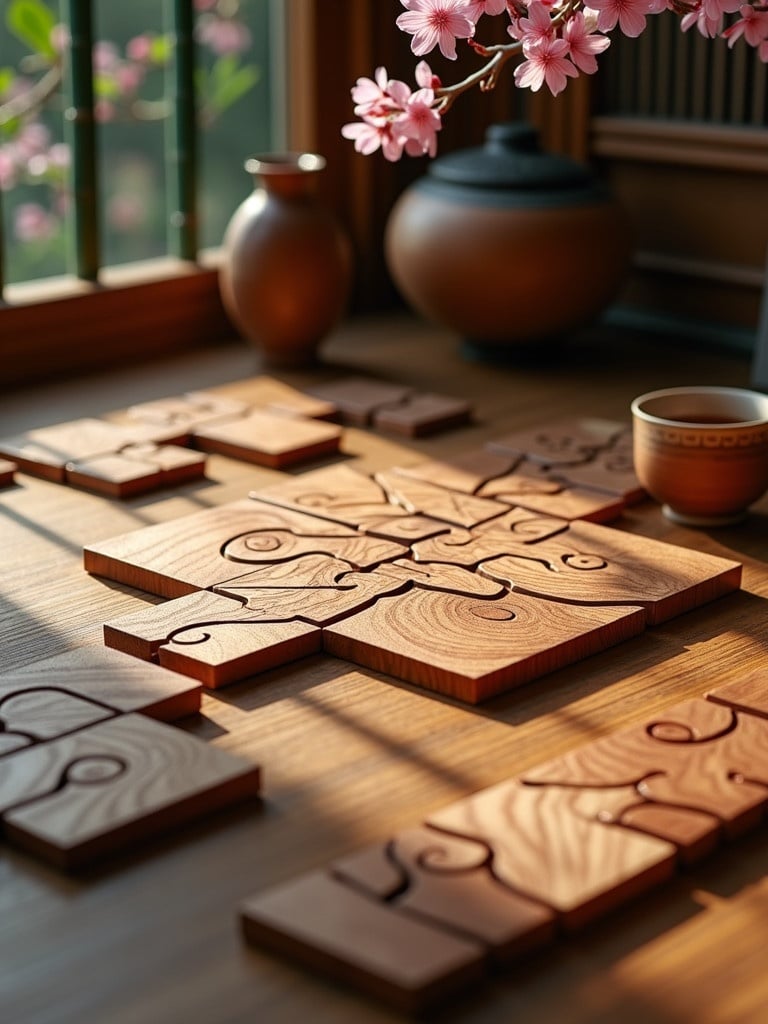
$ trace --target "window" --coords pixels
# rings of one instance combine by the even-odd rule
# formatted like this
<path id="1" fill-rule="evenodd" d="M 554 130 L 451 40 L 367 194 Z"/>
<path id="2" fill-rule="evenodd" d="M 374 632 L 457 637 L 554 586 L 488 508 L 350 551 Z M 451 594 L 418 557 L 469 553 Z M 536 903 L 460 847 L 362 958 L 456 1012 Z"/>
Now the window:
<path id="1" fill-rule="evenodd" d="M 65 0 L 60 9 L 54 0 L 7 0 L 2 16 L 8 19 L 0 36 L 0 179 L 3 220 L 4 307 L 0 309 L 0 388 L 43 368 L 53 373 L 122 359 L 140 349 L 144 338 L 162 352 L 228 331 L 217 297 L 215 276 L 206 249 L 219 244 L 230 215 L 252 186 L 243 168 L 245 157 L 283 142 L 278 111 L 286 109 L 279 41 L 285 38 L 281 16 L 291 5 L 268 0 L 137 0 L 119 5 L 107 0 Z M 190 118 L 184 61 L 194 50 L 197 115 Z M 138 288 L 153 302 L 138 301 Z M 145 334 L 150 318 L 158 327 Z"/>

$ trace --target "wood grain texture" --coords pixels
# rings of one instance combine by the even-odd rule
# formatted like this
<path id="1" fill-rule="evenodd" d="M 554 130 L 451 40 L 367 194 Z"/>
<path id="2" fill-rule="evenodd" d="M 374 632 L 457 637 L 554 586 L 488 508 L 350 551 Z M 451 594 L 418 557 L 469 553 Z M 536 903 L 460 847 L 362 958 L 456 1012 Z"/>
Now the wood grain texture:
<path id="1" fill-rule="evenodd" d="M 626 802 L 627 792 L 553 785 L 535 786 L 513 780 L 480 792 L 429 817 L 426 823 L 486 844 L 496 879 L 513 890 L 539 900 L 557 912 L 566 928 L 577 928 L 671 876 L 675 861 L 675 847 L 664 840 L 613 827 L 600 820 L 600 815 L 616 801 Z"/>
<path id="2" fill-rule="evenodd" d="M 0 439 L 0 454 L 16 462 L 25 472 L 48 479 L 63 482 L 65 478 L 65 467 L 67 463 L 114 452 L 137 438 L 130 430 L 95 418 L 86 417 L 49 427 L 34 428 L 14 437 Z"/>
<path id="3" fill-rule="evenodd" d="M 494 872 L 493 855 L 485 843 L 424 826 L 404 830 L 386 843 L 376 844 L 333 862 L 330 869 L 334 876 L 372 897 L 419 918 L 471 937 L 485 945 L 493 959 L 503 963 L 553 939 L 555 931 L 555 916 L 552 910 L 513 891 L 499 881 Z"/>
<path id="4" fill-rule="evenodd" d="M 244 901 L 240 910 L 243 932 L 249 942 L 275 949 L 324 974 L 358 986 L 405 1012 L 420 1011 L 444 1000 L 483 974 L 485 953 L 481 945 L 431 926 L 427 922 L 398 914 L 321 871 Z"/>
<path id="5" fill-rule="evenodd" d="M 625 423 L 593 417 L 585 418 L 567 416 L 536 423 L 496 438 L 487 445 L 491 451 L 514 456 L 522 456 L 551 468 L 580 465 L 589 462 L 597 453 L 611 448 L 628 429 Z"/>
<path id="6" fill-rule="evenodd" d="M 611 522 L 620 516 L 625 507 L 624 499 L 608 496 L 576 486 L 571 486 L 540 473 L 523 471 L 508 474 L 483 485 L 478 492 L 479 496 L 492 498 L 509 504 L 545 514 L 570 520 L 579 519 L 601 523 Z"/>
<path id="7" fill-rule="evenodd" d="M 632 728 L 620 731 L 524 775 L 526 781 L 541 783 L 564 782 L 581 785 L 632 785 L 642 800 L 678 808 L 688 808 L 709 815 L 715 828 L 723 828 L 729 836 L 739 835 L 756 824 L 768 803 L 768 722 L 754 715 L 744 714 L 706 700 L 693 700 L 673 707 L 656 718 Z"/>
<path id="8" fill-rule="evenodd" d="M 504 504 L 488 499 L 451 491 L 424 481 L 416 480 L 394 473 L 384 471 L 376 474 L 375 479 L 387 495 L 391 503 L 402 507 L 409 514 L 422 513 L 455 526 L 471 528 L 503 514 L 506 510 Z"/>
<path id="9" fill-rule="evenodd" d="M 474 704 L 642 632 L 645 619 L 641 609 L 591 608 L 550 604 L 516 593 L 495 599 L 481 599 L 417 589 L 395 598 L 384 598 L 371 607 L 323 630 L 323 647 L 332 654 Z"/>
<path id="10" fill-rule="evenodd" d="M 68 484 L 116 498 L 126 498 L 156 489 L 163 485 L 163 475 L 159 466 L 151 462 L 129 457 L 121 453 L 116 453 L 76 462 L 68 462 L 65 468 L 65 480 Z"/>
<path id="11" fill-rule="evenodd" d="M 709 700 L 731 707 L 737 711 L 746 712 L 768 718 L 768 678 L 764 669 L 757 669 L 751 671 L 747 670 L 742 678 L 728 684 L 709 690 L 706 695 Z"/>
<path id="12" fill-rule="evenodd" d="M 496 453 L 482 447 L 437 459 L 424 459 L 414 463 L 395 467 L 395 472 L 425 482 L 467 494 L 476 494 L 486 482 L 508 474 L 520 460 L 519 456 Z"/>
<path id="13" fill-rule="evenodd" d="M 223 582 L 236 575 L 242 562 L 235 562 L 221 553 L 224 547 L 238 538 L 248 537 L 248 564 L 260 564 L 266 555 L 272 561 L 297 553 L 294 534 L 312 537 L 346 537 L 358 542 L 357 532 L 290 510 L 280 510 L 271 505 L 246 499 L 182 517 L 170 523 L 161 523 L 95 544 L 86 545 L 83 552 L 86 571 L 165 597 L 176 597 Z M 294 546 L 287 556 L 280 556 L 280 544 L 290 541 Z"/>
<path id="14" fill-rule="evenodd" d="M 119 422 L 139 423 L 178 432 L 180 436 L 189 436 L 193 429 L 204 424 L 242 417 L 249 409 L 247 402 L 205 391 L 193 391 L 181 395 L 135 404 L 124 410 L 113 413 L 112 418 Z"/>
<path id="15" fill-rule="evenodd" d="M 196 446 L 207 452 L 215 452 L 248 462 L 278 468 L 292 465 L 338 452 L 343 430 L 334 424 L 259 410 L 251 410 L 245 417 L 222 422 L 212 422 L 193 428 L 193 439 Z"/>
<path id="16" fill-rule="evenodd" d="M 0 782 L 0 813 L 7 839 L 62 867 L 71 869 L 221 807 L 259 794 L 259 767 L 231 755 L 167 725 L 139 715 L 126 715 L 11 755 L 3 760 Z"/>
<path id="17" fill-rule="evenodd" d="M 87 646 L 39 660 L 0 677 L 0 718 L 5 722 L 6 730 L 13 727 L 9 718 L 11 706 L 16 715 L 23 709 L 34 709 L 28 728 L 32 726 L 37 737 L 41 735 L 42 709 L 50 701 L 60 699 L 63 710 L 69 705 L 68 697 L 88 703 L 100 718 L 115 713 L 140 712 L 150 717 L 166 721 L 197 713 L 201 704 L 201 687 L 180 675 L 155 666 L 143 665 L 119 652 L 102 646 Z M 70 725 L 57 726 L 59 719 L 45 714 L 45 737 L 51 737 L 70 730 Z"/>
<path id="18" fill-rule="evenodd" d="M 157 658 L 163 667 L 191 676 L 210 688 L 216 688 L 320 650 L 320 631 L 316 626 L 298 621 L 280 621 L 279 607 L 265 613 L 259 609 L 253 612 L 239 601 L 222 594 L 202 591 L 107 622 L 104 627 L 105 644 L 113 648 L 146 660 Z"/>
<path id="19" fill-rule="evenodd" d="M 654 625 L 737 589 L 741 579 L 741 565 L 733 561 L 670 546 L 650 539 L 637 537 L 592 523 L 575 521 L 564 531 L 516 552 L 483 562 L 478 570 L 514 588 L 552 600 L 599 604 L 640 604 L 645 608 L 649 624 Z"/>

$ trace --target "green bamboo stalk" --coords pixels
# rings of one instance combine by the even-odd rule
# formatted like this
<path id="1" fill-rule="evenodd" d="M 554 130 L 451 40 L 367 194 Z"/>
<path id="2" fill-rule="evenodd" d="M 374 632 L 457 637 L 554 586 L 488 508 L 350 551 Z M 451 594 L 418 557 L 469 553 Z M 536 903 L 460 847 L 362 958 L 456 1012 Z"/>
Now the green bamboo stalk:
<path id="1" fill-rule="evenodd" d="M 100 263 L 99 222 L 93 80 L 92 73 L 93 26 L 90 0 L 63 0 L 64 21 L 69 25 L 71 40 L 68 81 L 68 105 L 65 111 L 65 127 L 72 154 L 71 187 L 73 201 L 71 241 L 71 264 L 78 278 L 96 281 Z"/>
<path id="2" fill-rule="evenodd" d="M 186 260 L 196 260 L 198 250 L 197 173 L 198 158 L 195 92 L 195 65 L 194 20 L 192 0 L 166 0 L 167 15 L 174 41 L 174 55 L 169 67 L 166 89 L 171 111 L 166 127 L 166 182 L 169 217 L 168 228 L 168 249 L 170 253 Z"/>

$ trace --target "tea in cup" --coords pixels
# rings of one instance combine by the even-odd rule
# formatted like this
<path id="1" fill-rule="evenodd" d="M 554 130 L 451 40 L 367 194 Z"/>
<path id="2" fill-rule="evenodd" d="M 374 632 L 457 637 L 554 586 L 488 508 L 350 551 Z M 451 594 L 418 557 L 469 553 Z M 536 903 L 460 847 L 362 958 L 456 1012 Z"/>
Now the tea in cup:
<path id="1" fill-rule="evenodd" d="M 768 490 L 768 395 L 739 388 L 703 386 L 667 388 L 645 394 L 632 401 L 634 465 L 637 477 L 648 493 L 662 504 L 664 514 L 673 521 L 696 526 L 723 525 L 739 521 L 745 516 L 747 508 Z"/>

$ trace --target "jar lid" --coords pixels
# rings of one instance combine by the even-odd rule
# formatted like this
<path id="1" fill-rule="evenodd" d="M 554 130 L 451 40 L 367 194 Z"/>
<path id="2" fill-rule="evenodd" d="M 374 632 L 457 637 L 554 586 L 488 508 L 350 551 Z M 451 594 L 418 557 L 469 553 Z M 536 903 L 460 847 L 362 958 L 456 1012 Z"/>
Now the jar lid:
<path id="1" fill-rule="evenodd" d="M 540 147 L 537 131 L 530 125 L 522 123 L 504 123 L 491 126 L 487 131 L 484 146 L 461 150 L 436 159 L 429 165 L 428 174 L 431 178 L 449 184 L 477 188 L 549 191 L 567 189 L 592 188 L 592 176 L 586 167 L 571 159 L 543 152 Z"/>

